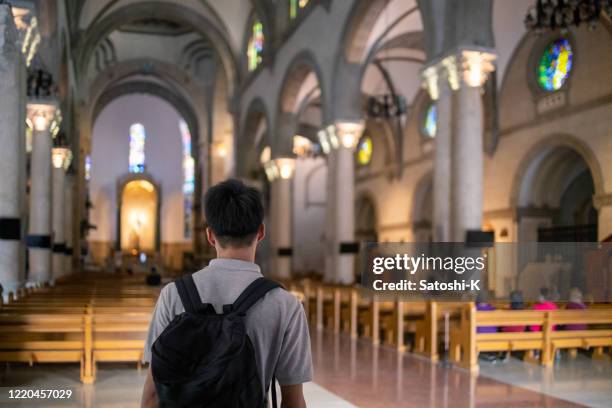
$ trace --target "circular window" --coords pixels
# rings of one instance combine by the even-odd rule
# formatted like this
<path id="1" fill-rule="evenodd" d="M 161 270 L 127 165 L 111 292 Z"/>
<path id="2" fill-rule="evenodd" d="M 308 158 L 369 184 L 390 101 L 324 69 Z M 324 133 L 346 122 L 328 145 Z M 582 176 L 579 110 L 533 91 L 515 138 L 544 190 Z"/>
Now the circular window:
<path id="1" fill-rule="evenodd" d="M 557 91 L 563 86 L 570 74 L 572 67 L 573 54 L 570 43 L 567 39 L 558 39 L 547 46 L 543 54 L 540 59 L 538 67 L 538 82 L 542 89 L 549 91 Z"/>
<path id="2" fill-rule="evenodd" d="M 360 140 L 357 150 L 357 158 L 358 164 L 363 166 L 369 164 L 372 158 L 373 146 L 371 137 L 366 135 Z"/>
<path id="3" fill-rule="evenodd" d="M 424 117 L 423 128 L 423 132 L 426 136 L 431 138 L 435 137 L 437 129 L 437 109 L 435 104 L 431 103 L 428 108 Z"/>

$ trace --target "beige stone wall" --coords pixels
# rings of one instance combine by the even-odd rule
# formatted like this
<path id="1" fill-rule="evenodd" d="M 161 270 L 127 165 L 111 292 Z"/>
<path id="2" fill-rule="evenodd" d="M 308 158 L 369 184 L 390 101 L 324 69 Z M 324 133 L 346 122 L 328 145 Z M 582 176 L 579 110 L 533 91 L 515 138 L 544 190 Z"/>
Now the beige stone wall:
<path id="1" fill-rule="evenodd" d="M 564 101 L 542 109 L 543 99 L 550 96 L 539 91 L 535 82 L 536 61 L 544 47 L 554 38 L 527 35 L 516 49 L 506 72 L 499 95 L 499 113 L 500 135 L 497 148 L 492 156 L 485 155 L 484 184 L 484 228 L 495 230 L 497 242 L 511 242 L 519 239 L 514 192 L 531 158 L 541 149 L 556 146 L 568 146 L 578 151 L 588 164 L 595 180 L 596 194 L 612 194 L 612 72 L 612 28 L 603 23 L 593 32 L 581 28 L 570 36 L 574 57 L 572 73 L 565 87 L 558 93 Z M 405 130 L 402 160 L 403 171 L 400 178 L 391 178 L 386 171 L 389 165 L 388 146 L 383 135 L 373 133 L 374 157 L 368 168 L 358 168 L 356 194 L 367 194 L 375 200 L 380 241 L 409 241 L 413 239 L 412 221 L 415 193 L 419 180 L 432 170 L 432 157 L 433 143 L 424 140 L 420 131 L 423 111 L 428 107 L 427 94 L 419 93 L 413 102 Z M 608 204 L 599 210 L 599 240 L 612 234 L 612 211 Z"/>
<path id="2" fill-rule="evenodd" d="M 164 267 L 169 269 L 180 270 L 183 268 L 183 254 L 186 252 L 192 251 L 192 247 L 191 243 L 178 242 L 174 243 L 168 242 L 161 242 L 161 255 L 164 263 Z"/>
<path id="3" fill-rule="evenodd" d="M 114 242 L 98 241 L 89 241 L 88 243 L 93 262 L 99 265 L 103 265 L 110 254 L 114 246 Z"/>

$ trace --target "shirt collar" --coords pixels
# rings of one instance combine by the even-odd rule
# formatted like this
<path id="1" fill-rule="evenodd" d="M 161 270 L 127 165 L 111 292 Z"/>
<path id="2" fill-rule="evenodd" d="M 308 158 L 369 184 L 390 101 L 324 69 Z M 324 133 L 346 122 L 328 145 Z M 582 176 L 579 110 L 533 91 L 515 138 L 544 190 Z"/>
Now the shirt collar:
<path id="1" fill-rule="evenodd" d="M 249 272 L 261 273 L 260 268 L 257 264 L 250 262 L 236 259 L 222 258 L 217 258 L 209 261 L 209 266 L 225 269 L 232 270 L 251 271 Z"/>

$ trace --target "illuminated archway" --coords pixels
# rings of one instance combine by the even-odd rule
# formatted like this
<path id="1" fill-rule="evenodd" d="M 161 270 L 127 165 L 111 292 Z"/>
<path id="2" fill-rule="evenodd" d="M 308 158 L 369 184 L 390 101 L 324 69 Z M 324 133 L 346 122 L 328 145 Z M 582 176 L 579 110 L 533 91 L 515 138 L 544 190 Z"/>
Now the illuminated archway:
<path id="1" fill-rule="evenodd" d="M 160 221 L 161 195 L 160 188 L 151 177 L 145 174 L 130 174 L 119 180 L 117 188 L 118 213 L 116 249 L 134 255 L 142 252 L 149 253 L 159 252 L 160 246 Z"/>

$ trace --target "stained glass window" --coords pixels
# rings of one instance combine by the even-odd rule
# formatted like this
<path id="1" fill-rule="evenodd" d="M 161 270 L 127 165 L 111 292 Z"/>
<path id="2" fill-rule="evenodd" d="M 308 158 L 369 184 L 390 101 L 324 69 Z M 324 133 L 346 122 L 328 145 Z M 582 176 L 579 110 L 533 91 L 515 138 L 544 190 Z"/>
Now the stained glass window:
<path id="1" fill-rule="evenodd" d="M 129 151 L 129 172 L 136 173 L 142 173 L 145 169 L 145 149 L 146 135 L 144 126 L 139 123 L 135 123 L 130 126 Z"/>
<path id="2" fill-rule="evenodd" d="M 91 156 L 89 155 L 88 154 L 85 158 L 85 178 L 88 182 L 91 178 Z"/>
<path id="3" fill-rule="evenodd" d="M 366 135 L 360 141 L 357 148 L 357 160 L 359 164 L 363 166 L 369 164 L 371 160 L 373 151 L 373 146 L 371 137 Z"/>
<path id="4" fill-rule="evenodd" d="M 263 50 L 264 44 L 264 38 L 263 27 L 262 23 L 257 19 L 253 24 L 251 37 L 250 37 L 247 48 L 248 66 L 249 71 L 252 71 L 256 69 L 262 61 Z"/>
<path id="5" fill-rule="evenodd" d="M 423 127 L 423 131 L 425 135 L 431 138 L 435 137 L 437 129 L 437 110 L 436 105 L 432 103 L 429 106 L 426 112 L 424 119 Z"/>
<path id="6" fill-rule="evenodd" d="M 183 148 L 183 171 L 184 179 L 183 184 L 184 206 L 184 238 L 190 238 L 192 229 L 193 206 L 195 183 L 195 163 L 192 155 L 191 136 L 188 126 L 185 121 L 181 120 L 179 124 Z"/>
<path id="7" fill-rule="evenodd" d="M 559 39 L 548 45 L 540 59 L 538 69 L 538 83 L 545 91 L 554 91 L 558 90 L 562 87 L 569 76 L 572 66 L 573 54 L 570 43 L 567 39 Z"/>
<path id="8" fill-rule="evenodd" d="M 300 10 L 304 8 L 308 5 L 309 1 L 310 0 L 289 0 L 289 14 L 291 19 L 295 19 L 298 15 Z"/>

